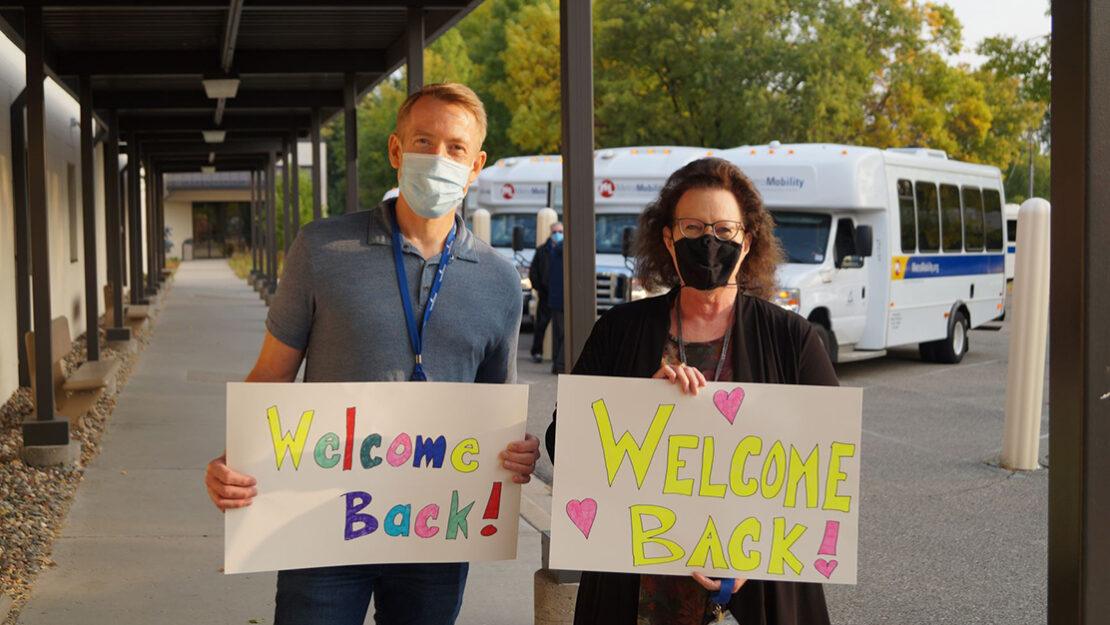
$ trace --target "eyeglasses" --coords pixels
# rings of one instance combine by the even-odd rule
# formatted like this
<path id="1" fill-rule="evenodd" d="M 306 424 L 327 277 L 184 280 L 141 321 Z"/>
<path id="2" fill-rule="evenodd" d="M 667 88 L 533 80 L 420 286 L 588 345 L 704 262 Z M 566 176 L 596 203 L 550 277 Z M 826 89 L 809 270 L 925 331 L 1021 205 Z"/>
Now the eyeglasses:
<path id="1" fill-rule="evenodd" d="M 707 229 L 711 229 L 714 237 L 721 241 L 730 241 L 735 239 L 737 235 L 743 233 L 742 223 L 738 221 L 724 220 L 708 223 L 695 218 L 676 219 L 676 229 L 684 238 L 697 238 L 702 236 Z"/>

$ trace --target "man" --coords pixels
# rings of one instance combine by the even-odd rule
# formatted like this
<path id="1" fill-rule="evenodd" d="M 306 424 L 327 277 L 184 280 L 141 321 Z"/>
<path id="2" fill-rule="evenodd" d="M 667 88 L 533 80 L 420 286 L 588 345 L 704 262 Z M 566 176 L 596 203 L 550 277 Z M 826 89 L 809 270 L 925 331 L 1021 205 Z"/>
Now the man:
<path id="1" fill-rule="evenodd" d="M 565 372 L 564 353 L 564 279 L 563 244 L 561 236 L 558 241 L 554 244 L 547 258 L 547 269 L 549 293 L 548 302 L 548 313 L 552 321 L 553 343 L 553 359 L 552 374 L 560 374 Z"/>
<path id="2" fill-rule="evenodd" d="M 434 84 L 410 96 L 400 108 L 388 149 L 390 162 L 398 171 L 399 197 L 381 202 L 376 208 L 307 224 L 295 239 L 286 260 L 283 277 L 268 316 L 263 347 L 247 382 L 293 382 L 304 358 L 304 381 L 437 381 L 507 383 L 516 380 L 515 360 L 521 311 L 519 275 L 513 266 L 468 231 L 456 210 L 487 159 L 481 147 L 486 131 L 486 113 L 472 90 L 460 84 Z M 284 571 L 278 572 L 275 624 L 362 625 L 372 596 L 379 624 L 441 625 L 454 623 L 460 607 L 468 569 L 467 563 L 363 565 Z M 205 481 L 211 500 L 222 510 L 248 505 L 257 493 L 254 479 L 230 469 L 222 456 L 209 463 Z M 501 460 L 518 484 L 528 482 L 538 456 L 538 439 L 530 435 L 501 452 Z"/>
<path id="3" fill-rule="evenodd" d="M 536 312 L 536 318 L 533 325 L 533 339 L 531 349 L 531 355 L 533 362 L 538 363 L 542 362 L 543 346 L 546 330 L 551 318 L 550 312 L 548 308 L 549 288 L 548 260 L 553 247 L 562 242 L 563 232 L 563 226 L 560 222 L 556 222 L 551 225 L 549 237 L 543 244 L 536 248 L 529 270 L 529 280 L 538 297 Z"/>

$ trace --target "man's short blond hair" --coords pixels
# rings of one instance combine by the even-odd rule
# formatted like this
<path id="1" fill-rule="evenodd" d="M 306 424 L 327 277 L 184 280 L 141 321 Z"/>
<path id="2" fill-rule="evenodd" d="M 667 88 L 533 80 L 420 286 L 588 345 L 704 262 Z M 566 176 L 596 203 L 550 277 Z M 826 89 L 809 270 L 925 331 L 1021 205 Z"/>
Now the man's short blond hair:
<path id="1" fill-rule="evenodd" d="M 408 96 L 397 112 L 396 129 L 399 131 L 417 100 L 423 97 L 430 97 L 445 102 L 461 106 L 473 115 L 477 121 L 480 134 L 480 143 L 484 141 L 487 130 L 487 117 L 485 109 L 479 97 L 468 87 L 460 83 L 435 83 L 426 85 L 416 92 Z"/>

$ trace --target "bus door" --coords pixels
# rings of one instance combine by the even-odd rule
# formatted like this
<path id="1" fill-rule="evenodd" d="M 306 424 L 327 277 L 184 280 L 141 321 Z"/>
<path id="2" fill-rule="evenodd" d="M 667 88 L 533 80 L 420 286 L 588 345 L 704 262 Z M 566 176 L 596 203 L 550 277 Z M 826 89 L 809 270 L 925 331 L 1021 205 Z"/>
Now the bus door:
<path id="1" fill-rule="evenodd" d="M 834 261 L 836 272 L 833 282 L 836 295 L 834 305 L 830 307 L 830 315 L 833 329 L 840 344 L 853 345 L 859 342 L 866 325 L 867 298 L 874 295 L 867 292 L 868 281 L 864 258 L 857 253 L 855 242 L 855 220 L 848 217 L 836 219 L 836 231 L 834 235 Z"/>

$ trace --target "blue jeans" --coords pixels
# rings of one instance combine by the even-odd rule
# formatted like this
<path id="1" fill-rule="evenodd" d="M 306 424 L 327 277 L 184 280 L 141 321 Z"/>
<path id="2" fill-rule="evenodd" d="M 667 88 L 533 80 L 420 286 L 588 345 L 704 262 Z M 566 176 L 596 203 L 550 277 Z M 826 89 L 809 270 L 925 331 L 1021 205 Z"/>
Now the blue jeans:
<path id="1" fill-rule="evenodd" d="M 375 605 L 375 622 L 379 625 L 453 625 L 459 613 L 468 570 L 468 563 L 394 564 L 342 566 L 278 571 L 274 625 L 363 625 L 372 597 Z"/>

